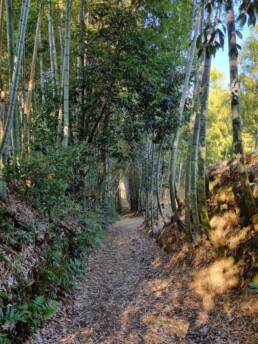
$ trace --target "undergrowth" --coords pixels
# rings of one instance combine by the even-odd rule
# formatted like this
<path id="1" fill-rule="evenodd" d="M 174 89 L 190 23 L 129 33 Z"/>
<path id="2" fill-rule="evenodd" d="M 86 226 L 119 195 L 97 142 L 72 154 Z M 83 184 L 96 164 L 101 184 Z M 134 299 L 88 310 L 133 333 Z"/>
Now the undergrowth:
<path id="1" fill-rule="evenodd" d="M 0 229 L 0 273 L 4 275 L 0 282 L 0 344 L 21 343 L 41 325 L 44 319 L 52 317 L 57 311 L 59 302 L 85 277 L 85 268 L 89 251 L 98 247 L 101 243 L 106 229 L 118 216 L 112 199 L 107 198 L 105 204 L 94 204 L 86 205 L 83 196 L 84 172 L 86 161 L 86 147 L 79 147 L 76 152 L 73 148 L 58 153 L 54 152 L 46 156 L 40 153 L 33 156 L 22 164 L 21 177 L 12 187 L 22 202 L 26 203 L 22 220 L 17 215 L 21 210 L 11 212 L 8 207 L 3 205 L 0 209 L 1 214 Z M 26 211 L 36 211 L 34 220 L 26 220 Z"/>

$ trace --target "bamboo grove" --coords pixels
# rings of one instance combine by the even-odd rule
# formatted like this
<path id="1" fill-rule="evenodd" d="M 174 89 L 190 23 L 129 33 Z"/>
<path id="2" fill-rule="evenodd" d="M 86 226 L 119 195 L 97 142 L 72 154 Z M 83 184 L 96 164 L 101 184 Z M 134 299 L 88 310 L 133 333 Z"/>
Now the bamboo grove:
<path id="1" fill-rule="evenodd" d="M 243 197 L 250 221 L 258 231 L 258 218 L 257 207 L 251 191 L 245 163 L 241 124 L 239 79 L 238 70 L 240 47 L 236 39 L 242 35 L 236 26 L 243 25 L 255 26 L 258 9 L 257 1 L 246 0 L 238 3 L 240 12 L 236 14 L 236 9 L 232 0 L 131 1 L 123 0 L 88 1 L 83 0 L 1 1 L 0 8 L 1 122 L 1 157 L 0 196 L 2 201 L 8 202 L 8 184 L 14 180 L 21 182 L 29 193 L 40 182 L 32 172 L 32 165 L 45 170 L 57 155 L 69 157 L 68 165 L 54 166 L 50 172 L 46 170 L 47 186 L 41 194 L 55 195 L 55 202 L 61 202 L 61 198 L 70 194 L 88 207 L 95 203 L 102 204 L 114 203 L 117 208 L 121 207 L 119 184 L 123 178 L 127 178 L 131 209 L 136 212 L 142 212 L 152 232 L 154 218 L 160 215 L 165 225 L 170 220 L 177 222 L 183 229 L 189 242 L 196 238 L 199 243 L 205 233 L 209 238 L 210 227 L 207 200 L 206 148 L 209 90 L 212 60 L 217 50 L 223 48 L 226 35 L 228 37 L 230 81 L 230 98 L 227 103 L 231 106 L 233 139 L 232 150 L 226 155 L 236 158 Z M 170 215 L 164 214 L 163 200 L 166 195 L 171 205 Z M 180 218 L 180 210 L 185 206 L 185 219 Z"/>

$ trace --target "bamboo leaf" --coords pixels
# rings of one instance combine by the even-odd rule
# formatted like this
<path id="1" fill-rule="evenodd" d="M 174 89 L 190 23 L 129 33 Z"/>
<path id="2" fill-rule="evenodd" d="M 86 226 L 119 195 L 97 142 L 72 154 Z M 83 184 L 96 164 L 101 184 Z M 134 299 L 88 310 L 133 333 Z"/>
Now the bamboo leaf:
<path id="1" fill-rule="evenodd" d="M 241 40 L 243 37 L 240 31 L 236 30 L 236 34 Z"/>
<path id="2" fill-rule="evenodd" d="M 247 20 L 247 15 L 244 13 L 240 13 L 240 14 L 237 19 L 237 21 L 239 21 L 242 28 L 244 26 Z"/>

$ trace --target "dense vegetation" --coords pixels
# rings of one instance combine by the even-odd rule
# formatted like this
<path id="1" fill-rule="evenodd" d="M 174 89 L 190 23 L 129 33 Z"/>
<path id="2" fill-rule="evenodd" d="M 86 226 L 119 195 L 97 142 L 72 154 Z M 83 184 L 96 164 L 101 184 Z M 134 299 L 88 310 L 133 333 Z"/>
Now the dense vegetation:
<path id="1" fill-rule="evenodd" d="M 88 248 L 98 246 L 104 231 L 122 208 L 120 186 L 122 180 L 126 181 L 132 211 L 143 213 L 150 232 L 154 232 L 154 219 L 160 215 L 165 224 L 170 221 L 178 223 L 184 232 L 189 243 L 195 240 L 200 246 L 204 237 L 211 238 L 209 215 L 206 165 L 224 159 L 236 158 L 240 184 L 238 202 L 241 216 L 253 232 L 258 230 L 257 198 L 248 180 L 243 145 L 248 152 L 257 148 L 257 34 L 256 19 L 258 11 L 257 1 L 247 0 L 238 3 L 240 14 L 236 15 L 232 0 L 197 0 L 163 1 L 113 0 L 20 1 L 0 0 L 0 85 L 1 91 L 0 114 L 0 175 L 1 221 L 0 248 L 2 271 L 11 270 L 9 279 L 2 279 L 0 286 L 0 343 L 19 342 L 38 327 L 42 320 L 55 312 L 58 298 L 65 292 L 71 291 L 74 279 L 79 278 L 86 260 Z M 210 65 L 218 49 L 223 48 L 226 34 L 229 48 L 230 88 L 226 87 L 221 74 Z M 236 39 L 241 37 L 240 29 L 236 31 L 236 25 L 254 27 L 241 52 Z M 24 257 L 29 246 L 36 247 L 35 261 L 30 266 Z M 164 193 L 170 192 L 169 202 L 171 209 L 169 216 L 164 215 Z M 15 208 L 14 203 L 20 196 L 26 209 Z M 24 217 L 28 209 L 34 209 L 31 218 Z M 238 66 L 242 70 L 238 78 Z M 253 243 L 258 236 L 252 235 Z"/>

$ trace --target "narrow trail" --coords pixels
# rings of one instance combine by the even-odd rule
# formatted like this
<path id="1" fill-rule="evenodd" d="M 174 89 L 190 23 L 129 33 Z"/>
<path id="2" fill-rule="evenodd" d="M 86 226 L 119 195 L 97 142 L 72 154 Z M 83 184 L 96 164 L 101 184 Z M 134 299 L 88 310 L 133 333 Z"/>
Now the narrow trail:
<path id="1" fill-rule="evenodd" d="M 175 266 L 171 269 L 168 256 L 162 253 L 156 242 L 145 233 L 140 227 L 143 219 L 126 216 L 110 228 L 100 249 L 90 255 L 87 271 L 87 280 L 83 282 L 76 292 L 72 304 L 68 302 L 52 321 L 48 322 L 45 327 L 30 340 L 29 344 L 41 343 L 45 344 L 75 344 L 79 343 L 92 344 L 174 344 L 184 343 L 188 344 L 215 343 L 221 344 L 258 343 L 258 333 L 252 330 L 252 340 L 238 341 L 239 326 L 248 326 L 244 319 L 232 319 L 228 318 L 228 326 L 220 322 L 219 311 L 215 306 L 208 314 L 203 308 L 201 300 L 189 286 L 189 277 Z M 236 331 L 229 329 L 233 320 L 237 323 Z"/>

